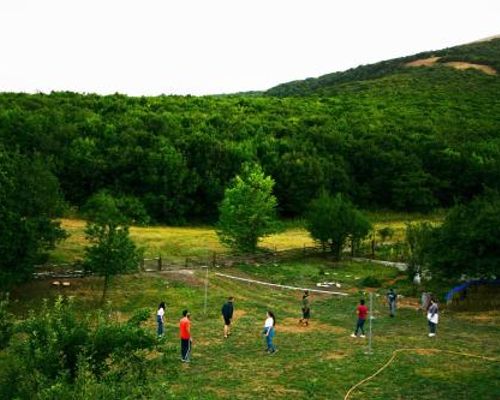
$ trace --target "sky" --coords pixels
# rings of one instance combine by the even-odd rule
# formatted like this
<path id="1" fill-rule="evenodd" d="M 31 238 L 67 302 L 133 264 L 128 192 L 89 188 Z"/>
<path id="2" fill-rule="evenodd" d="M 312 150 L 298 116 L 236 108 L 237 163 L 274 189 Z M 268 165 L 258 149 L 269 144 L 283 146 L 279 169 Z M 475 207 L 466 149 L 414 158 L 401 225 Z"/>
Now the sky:
<path id="1" fill-rule="evenodd" d="M 130 95 L 190 94 L 195 95 L 215 94 L 267 89 L 283 82 L 317 76 L 383 60 L 457 45 L 500 34 L 500 0 L 301 0 L 136 0 L 0 0 L 0 91 L 35 92 L 68 91 L 105 94 L 118 92 Z"/>

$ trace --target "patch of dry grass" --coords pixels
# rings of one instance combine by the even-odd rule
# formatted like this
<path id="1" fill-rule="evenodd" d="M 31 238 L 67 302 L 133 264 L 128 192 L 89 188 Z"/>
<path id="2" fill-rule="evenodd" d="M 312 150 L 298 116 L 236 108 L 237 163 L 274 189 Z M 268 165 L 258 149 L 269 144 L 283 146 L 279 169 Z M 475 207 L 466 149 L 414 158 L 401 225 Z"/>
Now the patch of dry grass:
<path id="1" fill-rule="evenodd" d="M 493 67 L 485 65 L 465 62 L 453 61 L 455 62 L 448 62 L 444 64 L 446 65 L 453 68 L 461 70 L 471 69 L 475 69 L 480 71 L 488 75 L 496 75 L 496 71 Z"/>
<path id="2" fill-rule="evenodd" d="M 453 61 L 447 62 L 441 64 L 449 67 L 461 70 L 471 69 L 475 69 L 480 71 L 488 75 L 496 75 L 497 71 L 492 67 L 487 65 L 471 63 L 467 62 L 459 61 Z M 429 67 L 434 65 L 438 62 L 441 57 L 430 57 L 428 58 L 415 60 L 407 63 L 406 62 L 405 66 L 410 67 Z"/>
<path id="3" fill-rule="evenodd" d="M 428 66 L 433 65 L 442 57 L 430 57 L 428 58 L 415 60 L 407 63 L 405 65 L 409 67 L 413 67 Z"/>

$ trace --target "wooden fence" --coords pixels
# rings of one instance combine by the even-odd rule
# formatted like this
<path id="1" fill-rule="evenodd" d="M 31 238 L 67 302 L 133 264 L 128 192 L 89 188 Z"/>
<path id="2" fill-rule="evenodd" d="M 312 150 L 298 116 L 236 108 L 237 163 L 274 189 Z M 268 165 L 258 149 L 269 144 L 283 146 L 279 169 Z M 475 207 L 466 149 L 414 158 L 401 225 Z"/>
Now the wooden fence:
<path id="1" fill-rule="evenodd" d="M 205 266 L 216 267 L 230 267 L 236 264 L 263 264 L 303 258 L 324 253 L 328 254 L 328 250 L 319 245 L 315 246 L 306 246 L 305 244 L 301 247 L 282 250 L 272 249 L 256 254 L 245 254 L 219 253 L 215 252 L 201 256 L 196 256 L 174 257 L 162 254 L 152 258 L 144 258 L 140 263 L 139 267 L 141 271 L 146 272 L 171 271 L 187 269 L 196 269 Z M 76 278 L 91 275 L 82 268 L 81 261 L 78 261 L 73 264 L 48 264 L 37 266 L 33 276 L 38 279 L 59 278 Z M 352 253 L 350 248 L 344 249 L 346 253 Z"/>
<path id="2" fill-rule="evenodd" d="M 229 253 L 220 253 L 214 252 L 209 255 L 201 256 L 170 257 L 160 254 L 156 257 L 142 259 L 139 266 L 140 270 L 144 272 L 173 271 L 171 270 L 196 269 L 204 266 L 219 267 L 230 267 L 236 264 L 246 263 L 250 264 L 279 262 L 288 259 L 295 259 L 308 256 L 314 254 L 318 254 L 323 251 L 321 247 L 305 246 L 298 248 L 282 250 L 276 249 L 257 254 L 249 254 L 237 255 Z M 47 264 L 36 266 L 34 274 L 34 278 L 39 279 L 44 279 L 55 278 L 59 279 L 68 278 L 75 278 L 92 275 L 82 268 L 81 261 L 78 261 L 73 264 Z"/>

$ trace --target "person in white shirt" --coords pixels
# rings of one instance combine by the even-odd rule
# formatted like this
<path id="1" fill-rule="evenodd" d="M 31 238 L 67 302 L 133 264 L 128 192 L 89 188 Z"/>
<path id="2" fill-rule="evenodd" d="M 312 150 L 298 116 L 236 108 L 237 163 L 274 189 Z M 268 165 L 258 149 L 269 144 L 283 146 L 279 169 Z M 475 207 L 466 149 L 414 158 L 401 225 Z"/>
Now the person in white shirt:
<path id="1" fill-rule="evenodd" d="M 267 311 L 266 318 L 264 326 L 263 334 L 264 334 L 266 338 L 267 348 L 267 352 L 271 354 L 276 352 L 277 350 L 273 343 L 273 339 L 275 334 L 275 329 L 276 319 L 274 313 L 270 311 Z"/>
<path id="2" fill-rule="evenodd" d="M 431 297 L 430 301 L 430 305 L 427 311 L 427 316 L 429 327 L 429 337 L 434 337 L 436 334 L 436 329 L 438 322 L 439 317 L 438 312 L 438 305 L 435 299 Z"/>
<path id="3" fill-rule="evenodd" d="M 164 317 L 165 309 L 166 307 L 164 302 L 161 302 L 158 307 L 157 314 L 157 332 L 158 338 L 162 338 L 164 333 Z"/>

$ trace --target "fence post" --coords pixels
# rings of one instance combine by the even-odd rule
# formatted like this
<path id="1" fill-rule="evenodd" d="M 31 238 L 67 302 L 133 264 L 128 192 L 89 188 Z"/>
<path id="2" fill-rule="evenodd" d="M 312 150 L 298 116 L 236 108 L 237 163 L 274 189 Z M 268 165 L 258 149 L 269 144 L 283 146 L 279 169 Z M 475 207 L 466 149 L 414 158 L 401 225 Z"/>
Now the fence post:
<path id="1" fill-rule="evenodd" d="M 187 269 L 189 265 L 189 260 L 187 256 L 185 259 L 185 268 Z"/>
<path id="2" fill-rule="evenodd" d="M 213 252 L 212 263 L 212 267 L 213 265 L 214 269 L 217 264 L 217 255 L 215 251 Z"/>
<path id="3" fill-rule="evenodd" d="M 145 264 L 144 257 L 141 257 L 140 268 L 140 269 L 143 273 L 145 269 Z"/>
<path id="4" fill-rule="evenodd" d="M 373 294 L 374 293 L 370 292 L 369 297 L 369 317 L 368 315 L 369 321 L 369 334 L 368 349 L 366 353 L 366 354 L 370 355 L 373 354 L 372 347 L 372 329 L 373 309 Z"/>
<path id="5" fill-rule="evenodd" d="M 161 253 L 158 258 L 158 270 L 161 271 L 162 271 L 162 260 Z"/>
<path id="6" fill-rule="evenodd" d="M 204 266 L 205 269 L 206 267 L 206 272 L 205 287 L 204 306 L 204 314 L 206 317 L 207 313 L 207 308 L 208 290 L 208 281 L 209 277 L 208 275 L 209 271 L 209 267 L 208 266 Z"/>

